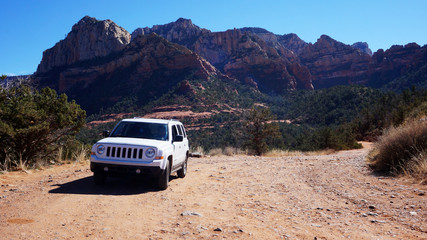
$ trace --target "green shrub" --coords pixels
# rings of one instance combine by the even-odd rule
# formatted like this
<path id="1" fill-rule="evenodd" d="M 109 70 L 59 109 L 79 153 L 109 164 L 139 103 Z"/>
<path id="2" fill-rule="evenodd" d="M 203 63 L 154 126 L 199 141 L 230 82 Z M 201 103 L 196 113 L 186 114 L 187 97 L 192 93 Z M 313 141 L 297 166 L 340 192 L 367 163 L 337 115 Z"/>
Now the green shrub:
<path id="1" fill-rule="evenodd" d="M 47 162 L 52 159 L 60 146 L 64 146 L 66 142 L 70 140 L 70 136 L 74 136 L 85 124 L 86 113 L 73 101 L 69 102 L 65 94 L 58 96 L 54 90 L 47 88 L 38 91 L 27 85 L 24 84 L 7 89 L 0 89 L 0 167 L 4 169 L 15 168 L 21 168 L 24 166 L 35 166 L 41 160 Z"/>

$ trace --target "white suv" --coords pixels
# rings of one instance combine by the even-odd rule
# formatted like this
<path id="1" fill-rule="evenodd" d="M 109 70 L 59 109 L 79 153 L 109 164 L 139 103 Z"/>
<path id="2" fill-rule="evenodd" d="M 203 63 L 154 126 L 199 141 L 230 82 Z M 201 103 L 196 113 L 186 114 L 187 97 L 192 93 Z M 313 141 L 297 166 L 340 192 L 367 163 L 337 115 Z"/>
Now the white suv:
<path id="1" fill-rule="evenodd" d="M 120 175 L 150 175 L 156 177 L 158 181 L 158 185 L 160 189 L 167 190 L 170 174 L 176 171 L 179 178 L 184 178 L 187 171 L 187 164 L 189 153 L 189 145 L 186 132 L 182 123 L 175 120 L 147 119 L 140 118 L 124 119 L 117 124 L 111 133 L 104 131 L 105 138 L 93 145 L 91 152 L 90 164 L 91 170 L 94 174 L 94 179 L 96 184 L 103 184 L 107 176 Z"/>

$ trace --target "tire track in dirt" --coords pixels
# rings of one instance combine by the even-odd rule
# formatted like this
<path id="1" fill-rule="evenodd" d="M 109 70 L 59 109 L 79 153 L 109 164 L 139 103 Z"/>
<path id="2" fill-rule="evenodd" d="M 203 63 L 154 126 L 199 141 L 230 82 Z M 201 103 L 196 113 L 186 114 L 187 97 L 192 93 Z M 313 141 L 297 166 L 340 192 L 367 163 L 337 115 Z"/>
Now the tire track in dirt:
<path id="1" fill-rule="evenodd" d="M 411 183 L 405 180 L 373 175 L 365 165 L 364 159 L 368 148 L 318 156 L 269 157 L 239 156 L 221 156 L 190 159 L 188 176 L 184 179 L 173 178 L 168 189 L 158 192 L 152 184 L 132 179 L 109 179 L 104 187 L 93 185 L 92 173 L 88 170 L 88 162 L 53 167 L 42 171 L 14 172 L 0 175 L 0 239 L 224 239 L 354 239 L 427 239 L 426 186 Z"/>

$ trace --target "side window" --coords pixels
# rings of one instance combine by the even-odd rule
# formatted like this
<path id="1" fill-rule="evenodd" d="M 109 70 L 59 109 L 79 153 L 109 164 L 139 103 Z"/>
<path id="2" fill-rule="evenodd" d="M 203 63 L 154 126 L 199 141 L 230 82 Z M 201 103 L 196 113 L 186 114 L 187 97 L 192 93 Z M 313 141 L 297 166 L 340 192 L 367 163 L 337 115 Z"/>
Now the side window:
<path id="1" fill-rule="evenodd" d="M 176 125 L 178 130 L 179 135 L 180 135 L 184 136 L 183 135 L 182 129 L 180 125 Z"/>
<path id="2" fill-rule="evenodd" d="M 185 139 L 187 136 L 183 125 L 180 125 L 180 127 L 182 130 L 182 132 Z"/>
<path id="3" fill-rule="evenodd" d="M 176 139 L 175 138 L 178 134 L 177 130 L 176 125 L 173 125 L 172 128 L 172 139 Z"/>

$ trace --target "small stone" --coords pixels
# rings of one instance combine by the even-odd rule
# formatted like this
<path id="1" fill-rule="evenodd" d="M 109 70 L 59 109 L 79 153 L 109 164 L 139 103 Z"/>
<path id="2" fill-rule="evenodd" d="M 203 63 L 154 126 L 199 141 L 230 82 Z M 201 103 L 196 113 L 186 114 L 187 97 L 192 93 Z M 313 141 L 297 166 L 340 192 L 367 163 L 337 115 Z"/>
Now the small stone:
<path id="1" fill-rule="evenodd" d="M 364 214 L 363 212 L 362 217 L 367 217 L 368 216 L 365 212 Z"/>
<path id="2" fill-rule="evenodd" d="M 311 224 L 311 226 L 316 227 L 320 227 L 318 228 L 323 227 L 321 225 L 317 224 Z"/>
<path id="3" fill-rule="evenodd" d="M 370 221 L 373 223 L 386 223 L 386 221 L 378 220 L 374 220 L 376 219 Z"/>
<path id="4" fill-rule="evenodd" d="M 390 198 L 395 198 L 395 195 L 391 195 Z"/>
<path id="5" fill-rule="evenodd" d="M 374 216 L 378 216 L 378 214 L 376 213 L 371 212 L 367 212 L 367 215 Z"/>
<path id="6" fill-rule="evenodd" d="M 420 196 L 424 196 L 425 194 L 425 192 L 421 192 L 417 194 Z"/>
<path id="7" fill-rule="evenodd" d="M 214 231 L 221 232 L 223 231 L 222 228 L 218 228 L 220 227 L 216 228 L 215 227 Z"/>
<path id="8" fill-rule="evenodd" d="M 377 208 L 373 205 L 369 205 L 368 208 L 374 210 L 372 209 L 376 209 Z"/>
<path id="9" fill-rule="evenodd" d="M 203 215 L 197 212 L 187 211 L 185 211 L 181 213 L 181 216 L 200 216 L 200 217 Z"/>
<path id="10" fill-rule="evenodd" d="M 412 212 L 414 211 L 410 212 L 409 211 L 410 215 L 415 216 L 417 215 L 417 212 Z"/>

